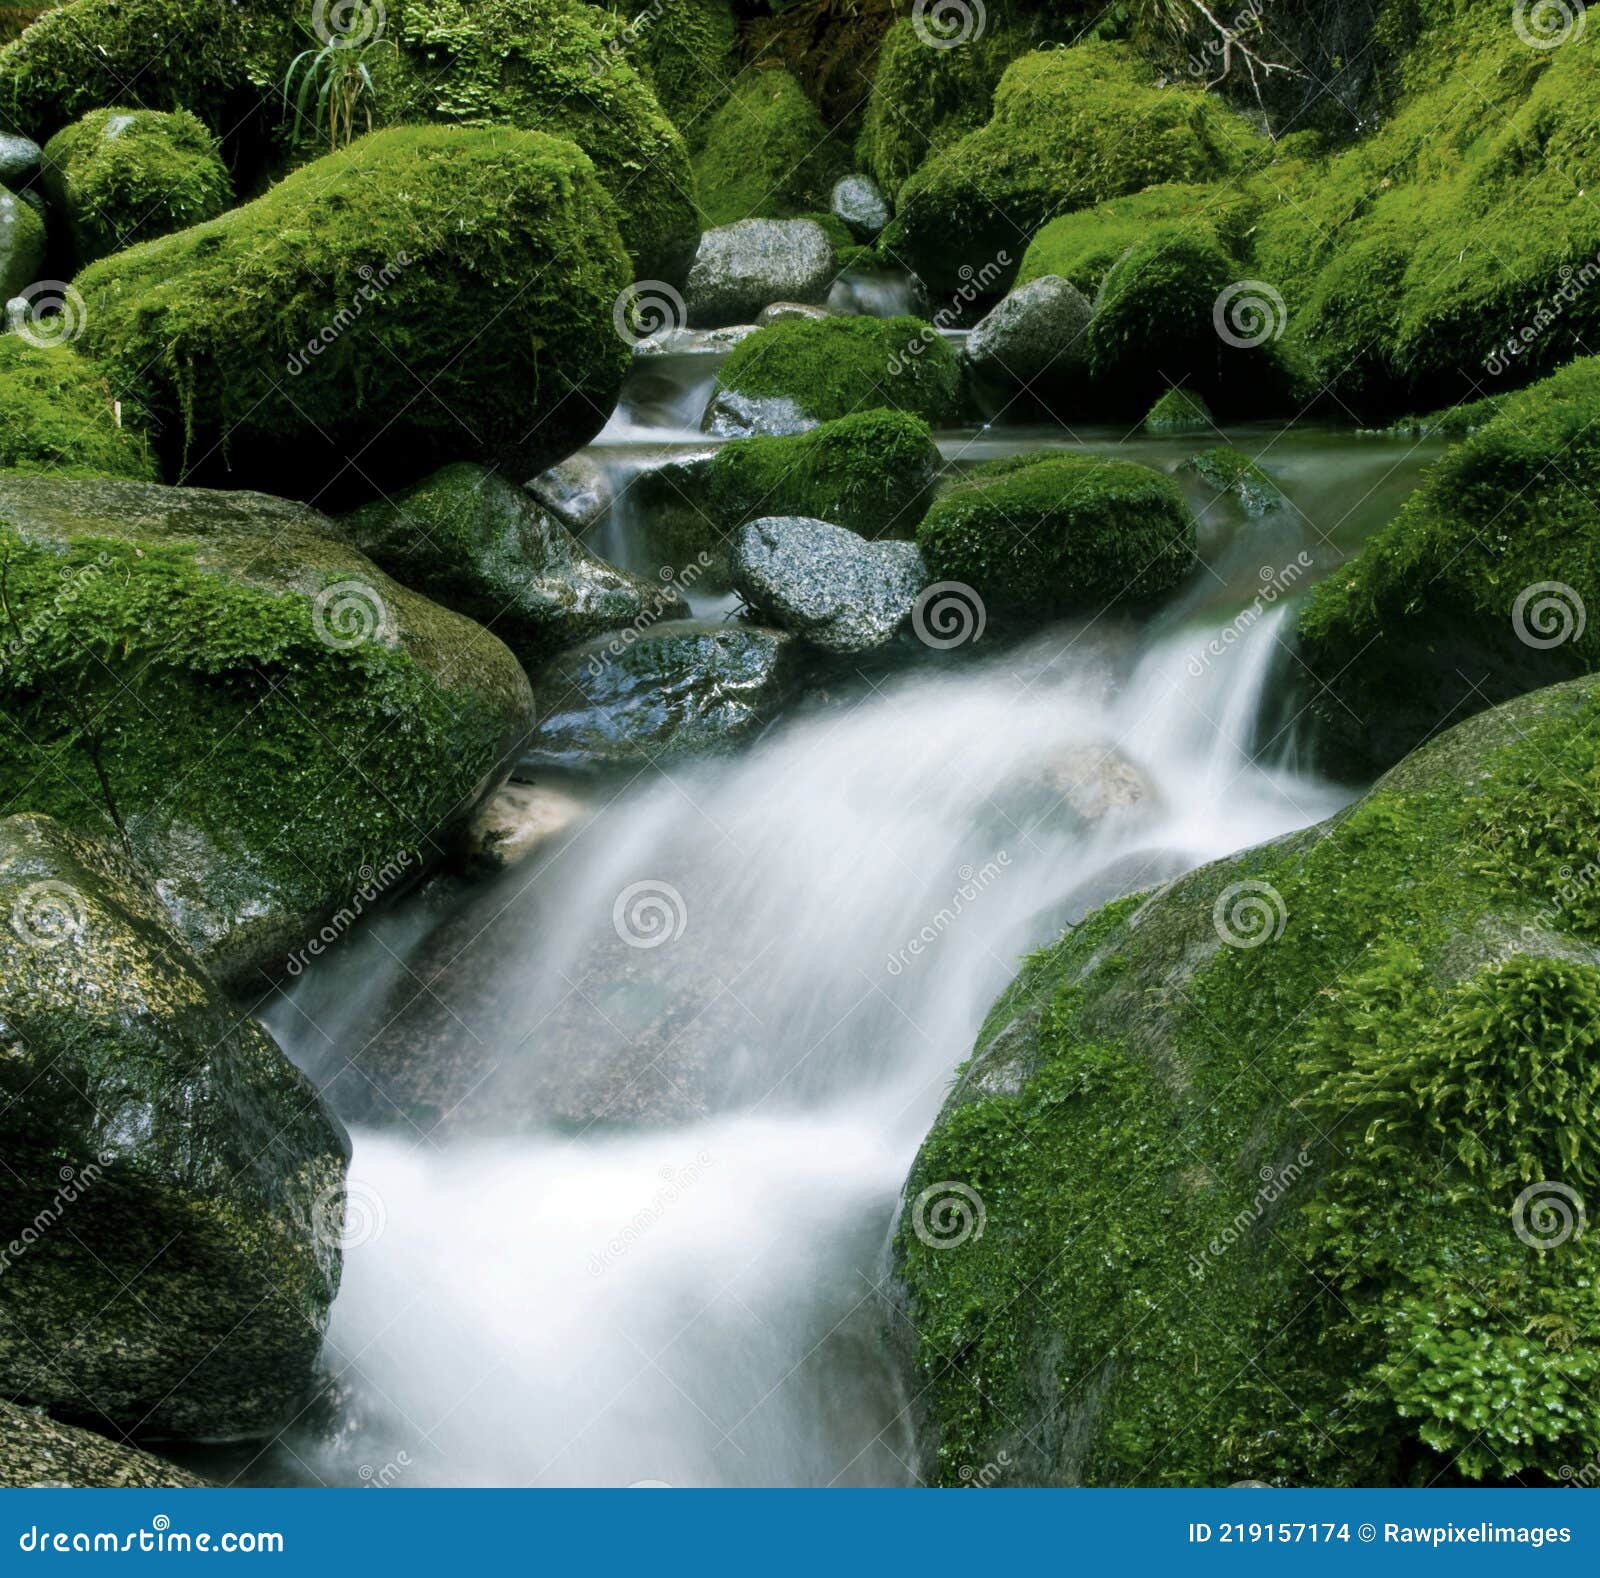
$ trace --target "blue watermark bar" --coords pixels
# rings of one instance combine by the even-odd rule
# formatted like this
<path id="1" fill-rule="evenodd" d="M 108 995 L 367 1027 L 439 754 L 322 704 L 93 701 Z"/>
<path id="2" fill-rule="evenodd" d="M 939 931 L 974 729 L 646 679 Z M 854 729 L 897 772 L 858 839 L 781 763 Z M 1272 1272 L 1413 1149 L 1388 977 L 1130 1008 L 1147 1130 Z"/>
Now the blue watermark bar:
<path id="1" fill-rule="evenodd" d="M 1043 1573 L 1160 1571 L 1194 1573 L 1299 1572 L 1600 1573 L 1600 1496 L 1548 1491 L 1288 1491 L 1237 1488 L 1213 1491 L 754 1491 L 690 1491 L 642 1497 L 636 1490 L 392 1490 L 380 1497 L 359 1490 L 15 1491 L 0 1494 L 0 1573 L 129 1564 L 327 1571 L 457 1575 L 469 1564 L 503 1559 L 517 1571 L 672 1575 L 905 1572 L 924 1559 L 945 1572 L 966 1561 L 977 1572 L 1018 1565 Z"/>

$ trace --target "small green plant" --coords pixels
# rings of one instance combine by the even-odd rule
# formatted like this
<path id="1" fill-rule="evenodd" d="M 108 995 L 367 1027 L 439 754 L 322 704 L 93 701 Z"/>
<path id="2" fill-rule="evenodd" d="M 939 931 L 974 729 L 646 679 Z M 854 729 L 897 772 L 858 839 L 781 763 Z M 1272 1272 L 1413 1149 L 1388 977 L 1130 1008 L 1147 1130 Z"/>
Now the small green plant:
<path id="1" fill-rule="evenodd" d="M 316 46 L 302 51 L 291 63 L 285 75 L 282 92 L 285 108 L 292 118 L 292 140 L 296 145 L 306 138 L 325 137 L 330 152 L 336 152 L 355 139 L 358 117 L 365 132 L 373 130 L 373 108 L 378 95 L 373 67 L 384 53 L 399 58 L 396 44 L 382 36 L 366 37 L 367 27 L 356 34 L 335 34 L 325 42 L 315 31 Z"/>

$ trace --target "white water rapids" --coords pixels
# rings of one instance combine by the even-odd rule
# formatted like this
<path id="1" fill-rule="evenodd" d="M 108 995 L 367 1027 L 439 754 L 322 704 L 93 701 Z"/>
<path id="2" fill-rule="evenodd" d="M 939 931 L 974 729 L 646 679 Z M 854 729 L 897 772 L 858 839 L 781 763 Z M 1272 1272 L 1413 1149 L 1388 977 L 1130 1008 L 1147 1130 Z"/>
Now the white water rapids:
<path id="1" fill-rule="evenodd" d="M 1177 604 L 1141 630 L 1107 621 L 1053 628 L 1014 648 L 979 645 L 921 658 L 789 718 L 736 758 L 656 769 L 607 794 L 593 816 L 529 865 L 499 879 L 473 947 L 491 950 L 502 999 L 494 1026 L 468 1024 L 513 1110 L 519 1072 L 573 1057 L 574 1014 L 596 1058 L 646 1032 L 659 1000 L 605 992 L 608 969 L 641 968 L 695 1012 L 682 1034 L 710 1048 L 686 1097 L 675 1053 L 641 1060 L 633 1077 L 682 1110 L 647 1127 L 549 1125 L 523 1111 L 495 1137 L 397 1125 L 354 1130 L 351 1245 L 326 1351 L 343 1390 L 339 1428 L 287 1434 L 267 1475 L 337 1483 L 488 1485 L 806 1485 L 907 1483 L 911 1452 L 905 1403 L 883 1335 L 887 1237 L 909 1164 L 986 1012 L 1023 955 L 1097 902 L 1328 815 L 1345 795 L 1295 770 L 1289 736 L 1259 741 L 1288 602 L 1253 603 L 1267 577 L 1306 551 L 1326 568 L 1360 498 L 1381 518 L 1420 462 L 1402 446 L 1308 438 L 1266 456 L 1300 507 L 1274 522 L 1203 521 L 1204 568 Z M 316 1074 L 359 1044 L 380 988 L 401 977 L 418 928 L 399 914 L 305 981 L 269 1015 L 279 1041 Z M 619 895 L 643 882 L 658 896 L 668 940 L 631 950 L 612 923 Z M 1124 452 L 1159 463 L 1182 448 L 1132 444 Z"/>

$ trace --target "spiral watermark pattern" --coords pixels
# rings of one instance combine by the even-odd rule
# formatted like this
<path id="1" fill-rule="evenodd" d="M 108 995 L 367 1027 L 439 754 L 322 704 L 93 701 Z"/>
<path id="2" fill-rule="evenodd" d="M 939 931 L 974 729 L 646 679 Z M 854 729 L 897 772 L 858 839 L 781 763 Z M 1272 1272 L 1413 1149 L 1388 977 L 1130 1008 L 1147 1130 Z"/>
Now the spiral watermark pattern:
<path id="1" fill-rule="evenodd" d="M 1248 879 L 1230 885 L 1219 894 L 1213 907 L 1213 924 L 1220 939 L 1227 946 L 1242 949 L 1253 949 L 1281 936 L 1287 924 L 1287 908 L 1281 894 L 1268 882 L 1258 879 Z"/>
<path id="2" fill-rule="evenodd" d="M 683 296 L 670 284 L 655 280 L 633 282 L 617 295 L 613 311 L 613 324 L 618 337 L 633 348 L 651 338 L 683 328 L 687 322 L 687 308 Z"/>
<path id="3" fill-rule="evenodd" d="M 337 48 L 359 48 L 383 37 L 387 24 L 386 7 L 378 0 L 316 0 L 311 12 L 311 28 L 316 37 L 325 45 Z"/>
<path id="4" fill-rule="evenodd" d="M 87 909 L 79 891 L 58 879 L 35 882 L 22 890 L 13 903 L 10 920 L 12 930 L 23 942 L 39 948 L 52 949 L 81 938 L 87 927 Z"/>
<path id="5" fill-rule="evenodd" d="M 947 1180 L 928 1186 L 919 1193 L 912 1206 L 912 1224 L 915 1235 L 927 1247 L 940 1250 L 959 1247 L 970 1239 L 982 1239 L 986 1224 L 986 1212 L 982 1199 L 974 1189 L 962 1182 Z"/>
<path id="6" fill-rule="evenodd" d="M 912 609 L 911 625 L 916 638 L 924 645 L 936 650 L 949 650 L 980 640 L 986 627 L 987 618 L 985 604 L 977 591 L 963 582 L 944 581 L 932 584 L 918 594 Z"/>
<path id="7" fill-rule="evenodd" d="M 1230 284 L 1217 296 L 1213 309 L 1213 323 L 1218 336 L 1229 345 L 1242 349 L 1255 348 L 1281 337 L 1287 325 L 1287 308 L 1283 297 L 1275 287 L 1263 281 L 1248 279 Z"/>
<path id="8" fill-rule="evenodd" d="M 6 304 L 6 326 L 36 348 L 48 349 L 76 342 L 85 331 L 87 311 L 84 298 L 74 286 L 60 280 L 42 280 L 27 286 Z"/>
<path id="9" fill-rule="evenodd" d="M 613 905 L 612 923 L 618 937 L 631 948 L 652 949 L 677 940 L 683 935 L 688 923 L 688 909 L 682 894 L 672 885 L 658 878 L 631 883 L 619 893 Z"/>
<path id="10" fill-rule="evenodd" d="M 955 48 L 982 37 L 986 27 L 986 9 L 981 0 L 915 0 L 912 11 L 912 24 L 919 41 L 927 47 L 943 50 Z"/>
<path id="11" fill-rule="evenodd" d="M 388 610 L 377 590 L 365 581 L 353 580 L 333 584 L 323 589 L 313 601 L 312 622 L 317 639 L 330 648 L 343 651 L 351 650 L 369 641 L 386 642 L 390 633 Z"/>
<path id="12" fill-rule="evenodd" d="M 387 1221 L 386 1202 L 377 1190 L 361 1180 L 351 1177 L 326 1189 L 317 1198 L 312 1207 L 312 1226 L 316 1242 L 327 1248 L 345 1252 L 376 1242 L 383 1234 Z"/>
<path id="13" fill-rule="evenodd" d="M 1569 1241 L 1581 1239 L 1587 1226 L 1585 1205 L 1577 1191 L 1567 1184 L 1550 1179 L 1529 1186 L 1520 1193 L 1512 1207 L 1513 1228 L 1518 1238 L 1530 1247 L 1543 1251 L 1557 1248 Z"/>
<path id="14" fill-rule="evenodd" d="M 1525 645 L 1538 650 L 1547 650 L 1581 638 L 1586 627 L 1586 608 L 1579 592 L 1565 583 L 1551 581 L 1531 584 L 1519 593 L 1512 607 L 1512 624 L 1518 639 Z"/>
<path id="15" fill-rule="evenodd" d="M 1549 50 L 1582 38 L 1587 24 L 1586 6 L 1579 0 L 1516 0 L 1513 10 L 1513 27 L 1519 39 L 1529 47 L 1539 50 Z"/>

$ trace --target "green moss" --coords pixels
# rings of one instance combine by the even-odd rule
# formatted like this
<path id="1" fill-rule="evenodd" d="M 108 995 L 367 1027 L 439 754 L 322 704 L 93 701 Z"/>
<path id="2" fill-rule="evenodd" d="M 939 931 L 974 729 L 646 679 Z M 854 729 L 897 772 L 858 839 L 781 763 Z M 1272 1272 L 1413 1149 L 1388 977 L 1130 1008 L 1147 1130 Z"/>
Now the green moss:
<path id="1" fill-rule="evenodd" d="M 1501 398 L 1493 419 L 1446 454 L 1387 527 L 1373 537 L 1355 560 L 1316 588 L 1300 617 L 1300 653 L 1316 692 L 1309 702 L 1324 726 L 1331 764 L 1347 771 L 1388 763 L 1422 739 L 1443 718 L 1459 715 L 1600 664 L 1600 628 L 1587 612 L 1600 607 L 1600 515 L 1584 480 L 1600 462 L 1600 359 L 1588 358 L 1525 391 Z"/>
<path id="2" fill-rule="evenodd" d="M 1600 694 L 1588 681 L 1529 697 L 1442 738 L 1333 822 L 1199 871 L 1156 896 L 1114 903 L 1031 961 L 987 1019 L 974 1058 L 913 1168 L 895 1256 L 907 1291 L 913 1391 L 925 1397 L 923 1475 L 951 1485 L 1005 1449 L 1022 1481 L 1102 1485 L 1385 1485 L 1558 1477 L 1600 1451 L 1592 1247 L 1579 1238 L 1539 1249 L 1523 1190 L 1545 1180 L 1587 1190 L 1600 1170 L 1594 1018 L 1600 1007 L 1592 918 L 1548 902 L 1537 915 L 1515 869 L 1484 860 L 1480 825 L 1533 770 L 1545 789 L 1568 777 L 1582 787 L 1590 827 L 1600 806 Z M 983 1236 L 936 1248 L 914 1230 L 921 1191 L 949 1192 L 949 1179 L 976 1191 L 986 1209 Z M 1251 946 L 1224 946 L 1216 919 L 1244 929 L 1252 893 L 1262 906 Z"/>
<path id="3" fill-rule="evenodd" d="M 818 320 L 784 320 L 743 339 L 718 372 L 718 388 L 753 397 L 793 399 L 811 419 L 829 421 L 874 408 L 896 409 L 916 414 L 935 426 L 949 423 L 956 416 L 961 378 L 957 355 L 934 328 L 910 316 L 883 320 L 860 317 L 841 317 Z"/>
<path id="4" fill-rule="evenodd" d="M 740 73 L 735 48 L 735 22 L 729 0 L 662 0 L 649 8 L 635 24 L 638 34 L 630 52 L 643 66 L 661 105 L 693 149 L 703 141 L 711 117 Z"/>
<path id="5" fill-rule="evenodd" d="M 1124 46 L 1089 42 L 1073 48 L 1029 53 L 1008 67 L 995 94 L 993 115 L 986 125 L 932 156 L 899 192 L 900 243 L 932 286 L 953 290 L 963 278 L 959 268 L 982 269 L 1004 253 L 1012 265 L 1018 264 L 1028 239 L 1052 216 L 1163 182 L 1196 183 L 1239 171 L 1268 146 L 1244 120 L 1196 89 L 1157 86 L 1148 68 Z"/>
<path id="6" fill-rule="evenodd" d="M 1214 430 L 1214 419 L 1203 399 L 1185 389 L 1172 387 L 1156 401 L 1147 414 L 1143 424 L 1145 431 L 1154 434 L 1183 434 L 1208 433 Z"/>
<path id="7" fill-rule="evenodd" d="M 1220 446 L 1190 457 L 1183 468 L 1191 471 L 1220 493 L 1232 493 L 1251 515 L 1261 515 L 1269 510 L 1287 506 L 1288 501 L 1275 482 L 1255 461 L 1231 446 Z"/>
<path id="8" fill-rule="evenodd" d="M 628 265 L 589 161 L 569 142 L 530 131 L 394 127 L 300 169 L 258 200 L 213 221 L 104 259 L 76 281 L 87 303 L 85 347 L 105 360 L 119 389 L 134 391 L 165 428 L 170 471 L 308 495 L 357 468 L 366 489 L 408 481 L 471 444 L 480 455 L 535 469 L 573 451 L 596 432 L 614 403 L 629 356 L 611 323 L 614 301 L 628 279 Z"/>
<path id="9" fill-rule="evenodd" d="M 832 185 L 848 168 L 845 151 L 829 134 L 795 78 L 786 69 L 770 67 L 743 71 L 707 127 L 703 147 L 693 162 L 703 221 L 708 226 L 719 226 L 750 218 L 786 218 L 827 208 Z"/>
<path id="10" fill-rule="evenodd" d="M 1413 438 L 1441 437 L 1454 439 L 1469 436 L 1488 424 L 1499 412 L 1503 398 L 1496 396 L 1487 396 L 1481 399 L 1452 406 L 1424 415 L 1407 417 L 1391 425 L 1387 430 L 1398 436 Z"/>
<path id="11" fill-rule="evenodd" d="M 77 829 L 118 837 L 154 872 L 191 945 L 223 979 L 259 986 L 258 966 L 279 969 L 324 919 L 403 855 L 417 872 L 434 835 L 473 804 L 530 722 L 528 684 L 509 652 L 479 627 L 408 592 L 332 537 L 316 512 L 258 494 L 0 476 L 0 550 L 8 609 L 0 675 L 0 814 L 37 810 Z"/>
<path id="12" fill-rule="evenodd" d="M 603 187 L 616 204 L 617 222 L 639 278 L 682 282 L 699 242 L 693 179 L 683 138 L 663 112 L 646 80 L 629 63 L 627 50 L 593 7 L 570 0 L 402 0 L 389 8 L 389 35 L 397 41 L 411 77 L 387 112 L 394 118 L 417 117 L 474 125 L 506 123 L 570 138 L 588 154 Z M 462 190 L 473 190 L 469 173 Z"/>
<path id="13" fill-rule="evenodd" d="M 934 504 L 918 528 L 917 538 L 932 579 L 958 581 L 975 588 L 991 614 L 1047 615 L 1075 611 L 1098 612 L 1107 605 L 1148 600 L 1173 587 L 1192 565 L 1196 530 L 1180 492 L 1172 481 L 1147 467 L 1081 455 L 1022 456 L 979 466 Z"/>
<path id="14" fill-rule="evenodd" d="M 756 437 L 732 442 L 719 448 L 709 468 L 711 510 L 724 529 L 764 515 L 797 515 L 822 519 L 868 536 L 910 536 L 926 509 L 941 460 L 926 423 L 917 416 L 875 409 L 830 422 L 791 437 Z"/>
<path id="15" fill-rule="evenodd" d="M 0 187 L 0 305 L 39 280 L 46 256 L 46 232 L 44 222 L 29 204 Z"/>
<path id="16" fill-rule="evenodd" d="M 53 136 L 43 152 L 43 175 L 46 192 L 66 223 L 73 257 L 80 266 L 128 246 L 215 218 L 232 203 L 232 187 L 212 136 L 195 116 L 185 111 L 97 110 Z"/>
<path id="17" fill-rule="evenodd" d="M 110 104 L 127 104 L 152 110 L 191 110 L 215 132 L 226 133 L 263 110 L 297 46 L 289 9 L 276 0 L 72 0 L 42 15 L 20 39 L 0 50 L 0 110 L 18 127 L 41 142 L 89 112 Z"/>
<path id="18" fill-rule="evenodd" d="M 154 462 L 142 436 L 119 422 L 112 392 L 102 373 L 68 347 L 37 347 L 15 334 L 0 336 L 0 469 L 82 476 L 117 476 L 149 481 L 154 478 Z"/>

